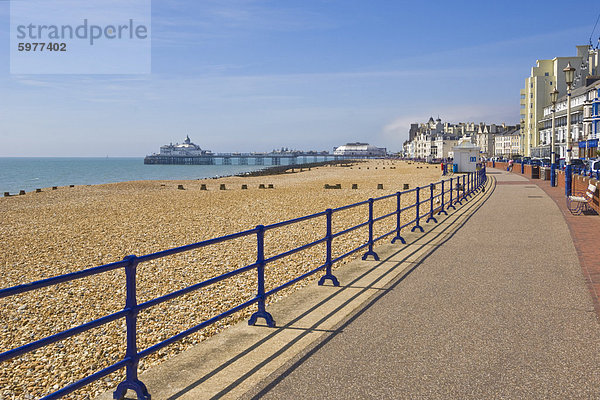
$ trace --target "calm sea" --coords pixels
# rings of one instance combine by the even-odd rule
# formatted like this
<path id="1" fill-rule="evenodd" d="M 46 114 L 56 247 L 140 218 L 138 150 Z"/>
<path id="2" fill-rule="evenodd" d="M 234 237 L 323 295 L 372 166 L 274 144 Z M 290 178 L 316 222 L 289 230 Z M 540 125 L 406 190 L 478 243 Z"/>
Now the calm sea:
<path id="1" fill-rule="evenodd" d="M 0 193 L 7 192 L 14 194 L 22 190 L 29 192 L 38 188 L 46 188 L 54 186 L 98 184 L 136 180 L 193 179 L 223 176 L 262 169 L 266 166 L 241 165 L 145 165 L 142 158 L 14 158 L 0 158 Z"/>

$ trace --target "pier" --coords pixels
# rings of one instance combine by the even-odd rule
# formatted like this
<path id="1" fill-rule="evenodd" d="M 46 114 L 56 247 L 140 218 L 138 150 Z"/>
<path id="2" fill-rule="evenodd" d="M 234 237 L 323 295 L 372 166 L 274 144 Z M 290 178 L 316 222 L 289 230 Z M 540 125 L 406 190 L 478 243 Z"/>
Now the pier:
<path id="1" fill-rule="evenodd" d="M 144 164 L 162 164 L 185 165 L 271 165 L 275 166 L 280 165 L 291 165 L 343 160 L 358 159 L 365 159 L 382 158 L 374 156 L 346 156 L 329 154 L 301 153 L 266 153 L 262 154 L 252 153 L 210 153 L 212 154 L 195 155 L 191 156 L 183 155 L 171 155 L 157 154 L 145 156 Z"/>

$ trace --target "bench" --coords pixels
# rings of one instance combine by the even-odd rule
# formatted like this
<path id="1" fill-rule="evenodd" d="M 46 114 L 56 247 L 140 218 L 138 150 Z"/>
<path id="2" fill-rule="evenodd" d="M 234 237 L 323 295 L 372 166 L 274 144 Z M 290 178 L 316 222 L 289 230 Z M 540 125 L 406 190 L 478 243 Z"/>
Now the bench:
<path id="1" fill-rule="evenodd" d="M 567 197 L 567 206 L 570 212 L 575 215 L 579 215 L 587 211 L 594 211 L 591 205 L 594 195 L 597 189 L 596 185 L 590 183 L 586 192 L 573 193 L 572 195 Z"/>

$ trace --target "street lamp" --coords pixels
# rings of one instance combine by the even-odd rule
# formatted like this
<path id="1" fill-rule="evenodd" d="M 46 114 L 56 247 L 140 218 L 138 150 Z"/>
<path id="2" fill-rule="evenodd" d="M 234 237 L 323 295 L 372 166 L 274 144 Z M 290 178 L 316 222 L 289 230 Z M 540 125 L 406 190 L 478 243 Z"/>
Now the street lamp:
<path id="1" fill-rule="evenodd" d="M 586 160 L 590 158 L 589 151 L 589 144 L 590 140 L 591 126 L 588 126 L 586 130 L 584 124 L 583 124 L 582 128 L 586 134 L 585 141 L 586 141 L 585 154 L 585 158 Z M 584 109 L 589 111 L 584 111 L 584 119 L 586 115 L 585 112 L 590 112 L 590 106 L 591 100 L 587 99 L 586 100 Z M 591 116 L 591 114 L 587 114 L 589 116 Z"/>
<path id="2" fill-rule="evenodd" d="M 551 186 L 554 187 L 556 186 L 556 163 L 555 140 L 555 120 L 556 104 L 558 97 L 559 93 L 555 85 L 553 90 L 550 94 L 552 106 L 552 116 L 551 139 Z"/>
<path id="3" fill-rule="evenodd" d="M 522 118 L 520 127 L 521 129 L 521 136 L 520 151 L 523 157 L 525 156 L 525 129 L 525 120 L 523 119 Z"/>
<path id="4" fill-rule="evenodd" d="M 575 68 L 573 68 L 569 62 L 567 66 L 563 70 L 565 74 L 565 80 L 567 87 L 567 106 L 566 149 L 565 164 L 566 162 L 565 175 L 565 192 L 566 196 L 570 196 L 572 192 L 571 190 L 572 178 L 571 151 L 571 87 L 573 83 Z"/>

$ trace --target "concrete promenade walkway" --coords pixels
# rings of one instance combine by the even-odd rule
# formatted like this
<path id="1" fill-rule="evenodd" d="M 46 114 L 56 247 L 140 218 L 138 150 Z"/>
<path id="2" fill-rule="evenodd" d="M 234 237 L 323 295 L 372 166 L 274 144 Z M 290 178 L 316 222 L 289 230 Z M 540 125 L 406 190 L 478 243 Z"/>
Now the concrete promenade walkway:
<path id="1" fill-rule="evenodd" d="M 350 398 L 395 399 L 576 399 L 600 398 L 600 331 L 591 299 L 585 284 L 577 254 L 562 213 L 544 191 L 524 178 L 492 169 L 490 176 L 497 184 L 487 189 L 488 197 L 477 211 L 445 243 L 415 265 L 413 271 L 389 285 L 382 293 L 302 356 L 289 362 L 246 396 L 267 399 L 346 399 Z"/>
<path id="2" fill-rule="evenodd" d="M 377 246 L 381 261 L 355 261 L 334 271 L 342 287 L 310 285 L 267 307 L 277 321 L 277 327 L 237 325 L 139 376 L 155 399 L 317 399 L 587 399 L 600 397 L 600 328 L 582 271 L 580 261 L 564 217 L 556 203 L 540 187 L 523 177 L 491 169 L 485 193 L 478 194 L 437 223 L 423 224 L 426 233 L 404 234 L 407 244 Z M 98 400 L 113 398 L 108 392 Z"/>

